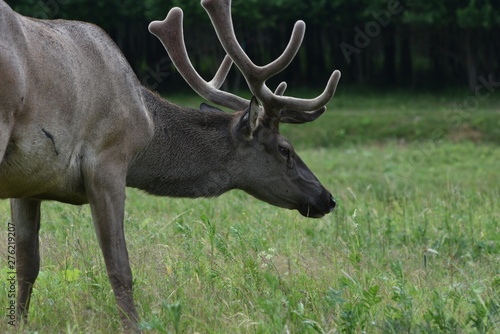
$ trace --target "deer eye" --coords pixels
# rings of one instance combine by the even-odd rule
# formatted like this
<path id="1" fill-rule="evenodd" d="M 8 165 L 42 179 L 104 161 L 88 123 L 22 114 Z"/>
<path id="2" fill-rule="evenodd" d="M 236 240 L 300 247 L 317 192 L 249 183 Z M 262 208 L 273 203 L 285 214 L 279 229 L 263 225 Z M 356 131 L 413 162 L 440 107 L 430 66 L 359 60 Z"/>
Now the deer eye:
<path id="1" fill-rule="evenodd" d="M 284 157 L 288 159 L 290 155 L 290 150 L 288 148 L 281 146 L 279 146 L 279 151 Z"/>

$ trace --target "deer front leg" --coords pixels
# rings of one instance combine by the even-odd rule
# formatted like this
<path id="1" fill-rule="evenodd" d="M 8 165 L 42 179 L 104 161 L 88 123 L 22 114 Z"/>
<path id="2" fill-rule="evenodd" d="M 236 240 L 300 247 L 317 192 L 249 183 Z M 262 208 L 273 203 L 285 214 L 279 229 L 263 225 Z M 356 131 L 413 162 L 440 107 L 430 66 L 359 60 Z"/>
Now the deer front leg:
<path id="1" fill-rule="evenodd" d="M 19 321 L 26 321 L 33 285 L 38 275 L 39 271 L 40 258 L 39 253 L 39 239 L 38 237 L 40 225 L 40 201 L 31 199 L 11 199 L 11 213 L 12 221 L 15 226 L 16 265 L 18 285 L 17 312 Z"/>
<path id="2" fill-rule="evenodd" d="M 132 275 L 125 241 L 123 224 L 124 216 L 125 188 L 125 173 L 116 173 L 116 168 L 100 166 L 95 168 L 94 172 L 86 175 L 85 185 L 92 213 L 95 228 L 101 250 L 103 254 L 109 279 L 114 292 L 123 326 L 126 332 L 133 332 L 138 331 L 137 327 L 138 317 L 133 301 L 132 288 Z"/>

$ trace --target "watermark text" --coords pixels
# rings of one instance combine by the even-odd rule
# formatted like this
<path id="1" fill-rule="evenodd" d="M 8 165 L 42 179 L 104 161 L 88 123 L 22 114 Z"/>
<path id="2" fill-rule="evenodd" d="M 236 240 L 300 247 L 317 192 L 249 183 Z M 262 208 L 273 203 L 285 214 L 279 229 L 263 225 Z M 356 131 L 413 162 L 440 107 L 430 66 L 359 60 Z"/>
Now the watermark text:
<path id="1" fill-rule="evenodd" d="M 365 48 L 369 46 L 373 38 L 379 36 L 383 28 L 386 28 L 391 22 L 393 17 L 403 12 L 404 8 L 400 1 L 396 0 L 389 0 L 387 4 L 387 9 L 381 10 L 377 12 L 373 11 L 371 15 L 373 19 L 365 24 L 364 30 L 357 26 L 353 28 L 355 34 L 353 44 L 350 44 L 346 42 L 342 42 L 340 45 L 342 52 L 347 62 L 350 64 L 352 60 L 351 57 L 354 54 L 359 54 Z"/>
<path id="2" fill-rule="evenodd" d="M 16 322 L 16 274 L 15 270 L 16 264 L 15 256 L 16 252 L 15 245 L 15 225 L 9 221 L 8 225 L 7 248 L 7 268 L 8 268 L 6 280 L 7 286 L 8 301 L 6 307 L 6 313 L 7 323 L 12 326 L 15 326 Z"/>

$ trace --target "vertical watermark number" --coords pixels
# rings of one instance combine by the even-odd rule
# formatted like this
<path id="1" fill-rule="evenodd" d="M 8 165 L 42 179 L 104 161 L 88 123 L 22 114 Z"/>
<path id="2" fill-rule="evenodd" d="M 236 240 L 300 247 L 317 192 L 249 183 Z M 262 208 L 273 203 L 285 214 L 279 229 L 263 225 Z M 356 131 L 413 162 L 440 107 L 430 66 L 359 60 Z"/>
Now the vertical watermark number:
<path id="1" fill-rule="evenodd" d="M 8 301 L 8 305 L 6 305 L 6 313 L 7 323 L 12 326 L 15 326 L 16 320 L 16 274 L 15 270 L 16 264 L 15 256 L 16 252 L 15 245 L 15 225 L 9 221 L 8 226 L 7 249 L 7 268 L 8 266 L 7 275 L 7 285 Z"/>

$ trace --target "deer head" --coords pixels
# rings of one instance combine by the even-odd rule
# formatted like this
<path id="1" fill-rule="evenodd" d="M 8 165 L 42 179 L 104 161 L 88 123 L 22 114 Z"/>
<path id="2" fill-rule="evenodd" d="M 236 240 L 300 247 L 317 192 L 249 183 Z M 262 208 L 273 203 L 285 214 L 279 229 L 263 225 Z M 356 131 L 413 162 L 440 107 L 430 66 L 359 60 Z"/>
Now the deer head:
<path id="1" fill-rule="evenodd" d="M 152 22 L 149 27 L 150 32 L 159 38 L 177 69 L 191 87 L 202 97 L 216 104 L 239 112 L 232 129 L 238 148 L 236 154 L 239 162 L 238 175 L 237 187 L 264 201 L 277 206 L 298 210 L 303 215 L 309 217 L 320 217 L 332 211 L 335 206 L 335 201 L 295 152 L 290 142 L 279 133 L 279 123 L 290 123 L 299 124 L 316 120 L 326 109 L 326 105 L 333 97 L 340 75 L 339 71 L 334 71 L 329 80 L 323 93 L 314 99 L 306 99 L 284 96 L 287 84 L 283 81 L 273 93 L 266 84 L 267 80 L 283 70 L 289 65 L 300 48 L 305 33 L 305 22 L 299 21 L 295 24 L 290 41 L 282 55 L 268 65 L 258 66 L 253 63 L 240 46 L 234 32 L 231 16 L 231 0 L 201 0 L 202 5 L 209 15 L 226 55 L 214 78 L 208 82 L 201 78 L 190 62 L 185 46 L 182 26 L 183 12 L 179 7 L 171 9 L 165 20 Z M 220 89 L 234 61 L 242 73 L 254 97 L 250 101 Z"/>

